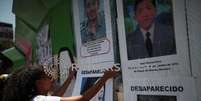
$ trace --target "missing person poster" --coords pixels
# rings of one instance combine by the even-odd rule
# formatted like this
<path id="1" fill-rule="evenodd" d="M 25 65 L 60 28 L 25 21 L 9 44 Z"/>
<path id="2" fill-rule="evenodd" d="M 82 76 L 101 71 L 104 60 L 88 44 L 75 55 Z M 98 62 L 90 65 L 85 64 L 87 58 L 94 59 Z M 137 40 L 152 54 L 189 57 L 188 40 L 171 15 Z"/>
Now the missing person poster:
<path id="1" fill-rule="evenodd" d="M 118 23 L 119 39 L 120 51 L 122 68 L 124 69 L 123 75 L 126 75 L 126 77 L 145 76 L 164 76 L 171 75 L 190 76 L 190 70 L 188 50 L 186 26 L 185 11 L 185 1 L 183 0 L 175 1 L 177 0 L 117 0 Z"/>
<path id="2" fill-rule="evenodd" d="M 144 78 L 134 79 L 130 81 L 125 85 L 124 86 L 124 93 L 125 91 L 124 98 L 125 98 L 124 101 L 197 101 L 196 99 L 195 86 L 195 82 L 193 78 L 180 78 L 174 77 L 176 78 L 153 78 L 155 79 L 150 78 L 142 79 Z"/>
<path id="3" fill-rule="evenodd" d="M 76 95 L 81 95 L 83 94 L 94 85 L 99 81 L 97 80 L 100 80 L 103 75 L 104 71 L 105 70 L 100 70 L 94 69 L 96 70 L 91 70 L 87 69 L 89 70 L 79 70 L 77 74 L 77 77 L 74 90 L 73 93 L 74 97 Z M 90 101 L 113 101 L 113 80 L 111 79 L 109 80 L 105 83 L 105 84 L 98 92 Z"/>
<path id="4" fill-rule="evenodd" d="M 110 9 L 110 1 L 106 0 L 73 0 L 74 16 L 74 21 L 76 37 L 76 43 L 77 51 L 78 63 L 85 64 L 92 63 L 105 62 L 109 62 L 114 61 L 113 43 L 112 32 Z"/>
<path id="5" fill-rule="evenodd" d="M 77 60 L 78 60 L 76 67 L 80 67 L 77 76 L 76 83 L 73 95 L 79 95 L 84 93 L 89 88 L 98 81 L 105 71 L 107 69 L 113 67 L 115 59 L 114 58 L 114 47 L 113 43 L 115 38 L 114 37 L 114 27 L 112 23 L 111 14 L 110 0 L 73 0 L 74 25 L 74 26 L 76 41 Z M 91 101 L 112 101 L 113 99 L 113 80 L 109 80 L 105 85 L 99 92 Z"/>

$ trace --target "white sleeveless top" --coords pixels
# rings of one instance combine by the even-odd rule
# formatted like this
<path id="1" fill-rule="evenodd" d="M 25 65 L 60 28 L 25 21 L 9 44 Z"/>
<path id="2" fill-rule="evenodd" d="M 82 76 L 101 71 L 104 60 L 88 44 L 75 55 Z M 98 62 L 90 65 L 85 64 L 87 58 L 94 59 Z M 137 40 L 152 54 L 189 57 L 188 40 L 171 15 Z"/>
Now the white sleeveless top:
<path id="1" fill-rule="evenodd" d="M 32 101 L 60 101 L 60 97 L 56 96 L 47 96 L 39 95 L 35 97 L 34 97 Z"/>

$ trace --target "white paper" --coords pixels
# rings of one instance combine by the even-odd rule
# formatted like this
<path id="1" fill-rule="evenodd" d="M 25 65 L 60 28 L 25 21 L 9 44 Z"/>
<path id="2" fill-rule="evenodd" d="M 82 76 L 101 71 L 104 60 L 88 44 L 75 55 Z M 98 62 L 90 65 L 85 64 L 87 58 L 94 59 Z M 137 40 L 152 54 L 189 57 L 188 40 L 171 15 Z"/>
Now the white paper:
<path id="1" fill-rule="evenodd" d="M 200 67 L 201 65 L 201 61 L 200 63 L 201 59 L 200 60 L 201 52 L 201 48 L 200 46 L 201 42 L 200 37 L 201 39 L 201 30 L 200 25 L 201 27 L 201 22 L 200 15 L 201 17 L 201 12 L 200 8 L 201 2 L 200 0 L 188 0 L 186 1 L 187 5 L 187 17 L 188 25 L 189 41 L 190 54 L 191 58 L 190 56 L 191 61 L 192 71 L 193 76 L 198 77 L 200 78 L 201 76 L 201 71 L 200 73 L 201 69 Z"/>
<path id="2" fill-rule="evenodd" d="M 49 26 L 48 24 L 43 26 L 42 26 L 38 33 L 37 34 L 36 41 L 37 39 L 37 47 L 36 51 L 37 59 L 38 64 L 43 65 L 47 65 L 51 66 L 53 64 L 52 61 L 53 61 L 52 54 L 52 47 L 51 38 L 49 34 L 50 34 L 49 31 Z"/>
<path id="3" fill-rule="evenodd" d="M 110 1 L 108 0 L 91 0 L 89 4 L 84 5 L 85 3 L 83 2 L 87 2 L 90 0 L 73 0 L 74 26 L 75 30 L 76 42 L 76 47 L 78 63 L 77 66 L 79 69 L 77 76 L 75 88 L 73 94 L 76 95 L 80 95 L 82 90 L 81 88 L 83 83 L 81 82 L 87 78 L 101 77 L 105 71 L 105 69 L 113 67 L 114 63 L 113 38 L 110 8 Z M 112 101 L 113 99 L 113 84 L 112 80 L 109 80 L 105 85 L 94 98 L 91 99 L 91 101 Z M 102 100 L 101 96 L 105 96 Z M 98 18 L 96 19 L 94 21 L 94 18 Z"/>
<path id="4" fill-rule="evenodd" d="M 66 50 L 62 51 L 61 51 L 59 55 L 59 71 L 60 75 L 59 73 L 60 76 L 59 77 L 60 79 L 59 80 L 61 81 L 59 82 L 61 86 L 62 85 L 68 77 L 69 73 L 69 70 L 72 65 L 71 59 L 68 51 Z M 74 87 L 75 82 L 75 78 L 73 79 L 72 79 L 70 84 L 66 91 L 65 90 L 64 96 L 72 96 L 72 94 Z"/>
<path id="5" fill-rule="evenodd" d="M 174 77 L 176 78 L 139 78 L 133 79 L 128 82 L 124 85 L 124 97 L 125 97 L 124 101 L 197 101 L 196 99 L 195 86 L 195 82 L 193 78 L 180 78 Z"/>
<path id="6" fill-rule="evenodd" d="M 111 22 L 110 7 L 110 2 L 107 0 L 96 0 L 99 2 L 97 18 L 96 31 L 95 33 L 92 33 L 93 28 L 91 28 L 89 22 L 90 24 L 89 18 L 87 16 L 88 13 L 86 13 L 84 4 L 84 0 L 73 0 L 73 1 L 74 21 L 76 38 L 76 43 L 78 62 L 80 64 L 86 64 L 108 62 L 114 61 L 113 43 L 112 32 Z"/>
<path id="7" fill-rule="evenodd" d="M 59 57 L 59 64 L 60 78 L 60 84 L 63 84 L 64 82 L 67 78 L 69 74 L 69 69 L 72 65 L 70 57 L 68 51 L 67 50 L 65 51 L 60 52 Z"/>
<path id="8" fill-rule="evenodd" d="M 163 54 L 156 56 L 151 57 L 139 58 L 133 59 L 135 58 L 128 59 L 129 55 L 127 51 L 128 47 L 127 46 L 126 38 L 127 39 L 125 31 L 126 31 L 125 23 L 126 19 L 124 14 L 123 7 L 128 7 L 124 5 L 123 4 L 123 0 L 117 0 L 118 23 L 119 39 L 121 61 L 121 65 L 122 65 L 124 79 L 128 78 L 137 77 L 152 77 L 163 76 L 163 77 L 176 75 L 177 76 L 190 76 L 190 68 L 189 61 L 188 46 L 187 41 L 188 43 L 186 29 L 185 8 L 184 6 L 185 4 L 184 0 L 172 0 L 173 16 L 173 20 L 174 34 L 176 49 L 176 53 L 170 53 L 169 55 L 165 54 Z M 133 28 L 136 28 L 137 23 L 135 23 Z M 134 15 L 131 15 L 132 18 L 134 18 Z M 136 56 L 139 55 L 137 52 Z M 158 9 L 161 10 L 163 9 Z M 131 22 L 133 21 L 128 21 Z"/>
<path id="9" fill-rule="evenodd" d="M 77 74 L 77 77 L 75 87 L 73 92 L 73 96 L 80 95 L 85 92 L 85 91 L 91 87 L 92 86 L 88 86 L 91 85 L 95 84 L 102 76 L 103 74 L 104 73 L 100 71 L 102 70 L 97 70 L 97 69 L 95 70 L 79 70 Z M 112 101 L 113 99 L 113 80 L 111 79 L 109 80 L 105 83 L 105 84 L 99 91 L 90 101 Z"/>

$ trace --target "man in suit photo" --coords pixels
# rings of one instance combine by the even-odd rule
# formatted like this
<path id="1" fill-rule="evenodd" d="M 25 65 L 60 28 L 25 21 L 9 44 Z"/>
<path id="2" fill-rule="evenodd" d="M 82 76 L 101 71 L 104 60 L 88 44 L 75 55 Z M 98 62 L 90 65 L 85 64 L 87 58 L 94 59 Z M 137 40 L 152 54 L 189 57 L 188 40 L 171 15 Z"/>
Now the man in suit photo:
<path id="1" fill-rule="evenodd" d="M 171 11 L 169 12 L 163 12 L 157 15 L 156 1 L 154 0 L 135 0 L 134 9 L 134 19 L 137 23 L 137 26 L 134 32 L 126 33 L 127 51 L 128 56 L 128 60 L 138 59 L 154 57 L 161 56 L 176 54 L 176 48 L 174 32 L 173 20 Z"/>

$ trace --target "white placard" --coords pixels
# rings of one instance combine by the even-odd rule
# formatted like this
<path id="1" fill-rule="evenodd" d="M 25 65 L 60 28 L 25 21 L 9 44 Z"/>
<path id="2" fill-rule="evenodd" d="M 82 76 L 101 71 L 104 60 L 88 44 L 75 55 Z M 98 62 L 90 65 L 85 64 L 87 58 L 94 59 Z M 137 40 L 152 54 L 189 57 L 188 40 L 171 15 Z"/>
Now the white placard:
<path id="1" fill-rule="evenodd" d="M 110 6 L 110 2 L 107 0 L 73 0 L 73 1 L 74 21 L 76 37 L 76 43 L 78 62 L 80 64 L 86 64 L 108 62 L 114 61 L 113 43 L 112 32 L 111 23 Z"/>
<path id="2" fill-rule="evenodd" d="M 200 46 L 201 42 L 200 37 L 201 39 L 201 27 L 200 29 L 201 23 L 201 18 L 200 20 L 201 13 L 200 4 L 201 6 L 201 1 L 199 0 L 188 0 L 186 1 L 187 5 L 187 14 L 188 28 L 189 38 L 190 54 L 191 57 L 189 58 L 191 59 L 192 73 L 193 76 L 198 77 L 200 78 L 201 76 L 201 71 L 200 73 L 201 69 L 200 67 L 201 65 L 201 61 L 200 63 L 201 59 L 200 60 L 201 52 L 201 48 Z"/>
<path id="3" fill-rule="evenodd" d="M 124 78 L 140 77 L 144 77 L 168 76 L 177 75 L 182 76 L 190 76 L 190 71 L 189 58 L 188 49 L 186 28 L 185 9 L 185 4 L 184 0 L 171 0 L 167 1 L 159 0 L 161 1 L 155 0 L 156 4 L 154 12 L 154 15 L 150 16 L 155 19 L 151 19 L 147 18 L 147 23 L 154 22 L 149 26 L 144 25 L 144 28 L 148 30 L 151 34 L 150 38 L 152 43 L 152 51 L 150 51 L 150 48 L 146 46 L 146 31 L 139 27 L 140 23 L 142 23 L 142 28 L 144 23 L 139 21 L 141 21 L 139 17 L 139 12 L 134 13 L 134 1 L 127 4 L 127 0 L 123 1 L 124 0 L 117 0 L 118 23 L 119 39 L 121 62 L 121 66 L 122 64 Z M 148 11 L 148 12 L 144 14 L 151 14 L 149 13 L 154 11 L 152 11 Z M 146 19 L 143 20 L 146 21 Z M 151 15 L 146 15 L 149 16 Z"/>
<path id="4" fill-rule="evenodd" d="M 61 52 L 59 54 L 59 74 L 60 74 L 59 78 L 60 82 L 59 81 L 60 85 L 64 85 L 63 84 L 68 77 L 69 73 L 70 66 L 71 68 L 72 66 L 72 62 L 69 51 L 66 49 L 65 50 L 61 50 Z M 72 96 L 72 94 L 75 82 L 75 81 L 74 77 L 71 81 L 70 85 L 69 86 L 66 91 L 65 90 L 64 96 Z"/>
<path id="5" fill-rule="evenodd" d="M 69 74 L 69 70 L 72 65 L 72 62 L 68 51 L 66 50 L 62 51 L 59 53 L 59 64 L 60 78 L 60 84 L 63 84 L 64 82 L 67 78 Z"/>
<path id="6" fill-rule="evenodd" d="M 196 101 L 201 101 L 201 92 L 200 88 L 201 82 L 201 78 L 199 77 L 197 78 L 195 78 L 196 84 L 196 88 L 197 98 L 198 100 Z"/>
<path id="7" fill-rule="evenodd" d="M 37 63 L 41 65 L 46 65 L 44 64 L 48 65 L 46 64 L 50 65 L 54 63 L 51 62 L 53 62 L 52 53 L 52 44 L 50 35 L 49 30 L 49 24 L 45 24 L 47 25 L 42 26 L 37 34 L 36 41 L 37 39 L 37 47 L 36 52 L 37 58 L 36 56 L 37 60 Z"/>
<path id="8" fill-rule="evenodd" d="M 77 74 L 77 77 L 75 87 L 73 93 L 74 96 L 83 94 L 86 90 L 87 90 L 93 85 L 101 78 L 103 74 L 102 70 L 79 70 Z M 111 79 L 109 80 L 105 83 L 105 84 L 99 91 L 90 101 L 113 101 L 113 80 Z"/>
<path id="9" fill-rule="evenodd" d="M 127 82 L 124 86 L 124 101 L 197 101 L 196 99 L 195 86 L 195 82 L 193 78 L 180 78 L 174 77 L 176 78 L 143 78 L 132 79 L 132 81 Z"/>

